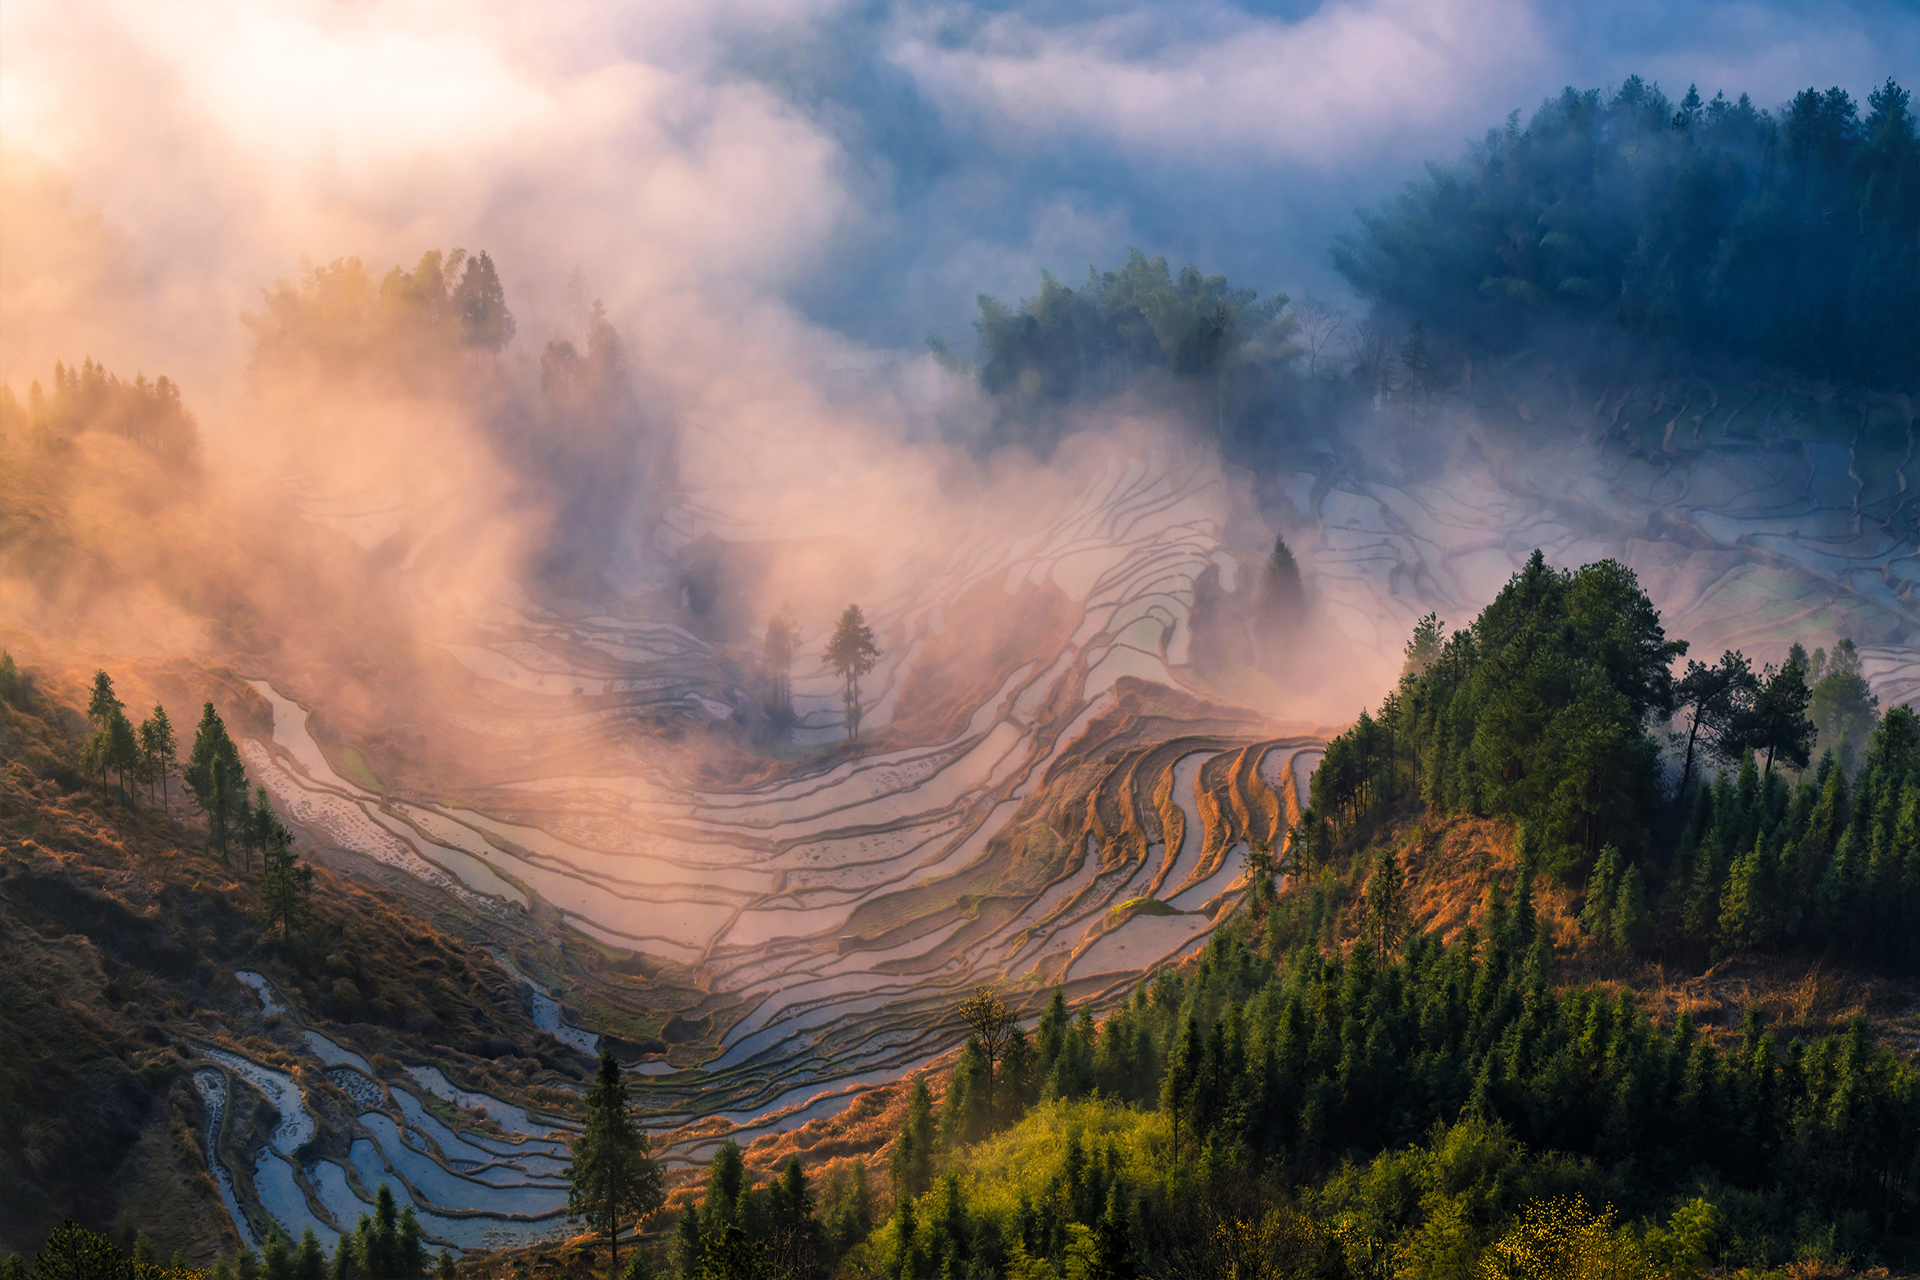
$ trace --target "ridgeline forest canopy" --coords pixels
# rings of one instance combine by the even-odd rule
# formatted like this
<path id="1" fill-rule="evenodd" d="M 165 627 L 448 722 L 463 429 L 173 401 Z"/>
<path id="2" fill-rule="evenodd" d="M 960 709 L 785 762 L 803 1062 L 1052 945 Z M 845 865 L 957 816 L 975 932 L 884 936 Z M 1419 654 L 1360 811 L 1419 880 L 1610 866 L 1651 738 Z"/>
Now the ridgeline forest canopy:
<path id="1" fill-rule="evenodd" d="M 1721 94 L 1706 102 L 1692 86 L 1678 105 L 1636 75 L 1611 94 L 1570 88 L 1543 103 L 1523 128 L 1518 111 L 1451 163 L 1434 162 L 1398 196 L 1358 215 L 1359 227 L 1336 240 L 1333 263 L 1377 313 L 1398 318 L 1461 359 L 1498 357 L 1536 346 L 1598 342 L 1605 353 L 1628 343 L 1681 356 L 1752 359 L 1818 379 L 1883 389 L 1913 389 L 1920 381 L 1920 142 L 1908 91 L 1891 79 L 1868 95 L 1865 111 L 1844 89 L 1804 90 L 1776 113 Z M 1273 400 L 1272 374 L 1303 355 L 1302 310 L 1189 266 L 1178 272 L 1136 250 L 1119 270 L 1092 269 L 1078 290 L 1043 272 L 1040 291 L 1014 307 L 980 296 L 978 385 L 1003 407 L 1002 437 L 1026 438 L 1017 423 L 1038 407 L 1125 387 L 1149 371 L 1211 392 L 1197 416 L 1231 443 L 1258 429 L 1236 420 Z M 1350 326 L 1351 358 L 1370 382 L 1384 352 L 1370 352 L 1361 326 Z M 963 367 L 942 342 L 931 343 L 950 368 Z"/>

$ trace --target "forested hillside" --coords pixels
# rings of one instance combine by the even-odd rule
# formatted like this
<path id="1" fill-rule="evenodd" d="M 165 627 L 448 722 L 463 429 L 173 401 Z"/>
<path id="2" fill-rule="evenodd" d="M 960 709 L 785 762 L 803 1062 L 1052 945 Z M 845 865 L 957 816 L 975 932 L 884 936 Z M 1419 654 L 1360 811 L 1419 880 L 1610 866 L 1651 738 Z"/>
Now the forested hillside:
<path id="1" fill-rule="evenodd" d="M 1704 101 L 1693 86 L 1678 104 L 1636 75 L 1612 91 L 1567 89 L 1522 121 L 1519 111 L 1452 162 L 1434 162 L 1398 196 L 1357 214 L 1359 226 L 1334 244 L 1332 260 L 1372 311 L 1361 318 L 1323 300 L 1272 295 L 1134 250 L 1118 269 L 1091 267 L 1077 289 L 1044 271 L 1038 292 L 1013 306 L 983 294 L 978 300 L 979 363 L 969 366 L 937 338 L 931 344 L 946 365 L 975 379 L 997 412 L 992 439 L 1046 447 L 1062 428 L 1059 406 L 1129 388 L 1172 397 L 1195 428 L 1214 436 L 1236 457 L 1261 458 L 1303 418 L 1322 419 L 1382 394 L 1424 404 L 1435 392 L 1460 386 L 1471 400 L 1474 363 L 1542 353 L 1610 384 L 1627 371 L 1740 360 L 1844 386 L 1911 391 L 1920 372 L 1920 142 L 1909 91 L 1890 79 L 1859 103 L 1842 88 L 1806 89 L 1776 113 L 1741 95 Z"/>
<path id="2" fill-rule="evenodd" d="M 274 984 L 312 1024 L 355 1024 L 355 1039 L 379 1064 L 399 1070 L 385 1055 L 423 1054 L 503 1076 L 497 1090 L 524 1089 L 527 1070 L 563 1084 L 583 1077 L 584 1059 L 532 1025 L 517 982 L 487 953 L 438 927 L 405 898 L 308 865 L 261 789 L 253 785 L 212 701 L 176 744 L 163 707 L 129 715 L 111 679 L 101 672 L 89 707 L 74 707 L 0 652 L 0 1063 L 0 1202 L 6 1206 L 0 1249 L 35 1250 L 65 1218 L 131 1243 L 144 1232 L 148 1249 L 207 1266 L 239 1249 L 215 1175 L 250 1186 L 254 1151 L 281 1120 L 265 1096 L 236 1085 L 229 1115 L 210 1109 L 193 1078 L 219 1062 L 260 1061 L 292 1072 L 321 1124 L 304 1153 L 344 1149 L 359 1101 L 321 1070 L 295 1026 L 234 977 L 237 969 Z M 245 714 L 245 686 L 217 672 L 200 676 L 230 710 Z M 572 1096 L 555 1092 L 547 1105 L 569 1106 Z"/>
<path id="3" fill-rule="evenodd" d="M 1668 666 L 1685 644 L 1668 639 L 1630 572 L 1611 560 L 1569 572 L 1552 569 L 1538 552 L 1471 626 L 1449 633 L 1432 617 L 1415 630 L 1399 687 L 1328 747 L 1300 833 L 1302 853 L 1322 857 L 1340 841 L 1364 841 L 1376 814 L 1410 803 L 1432 812 L 1496 814 L 1518 822 L 1528 860 L 1542 871 L 1586 892 L 1585 926 L 1608 951 L 1690 962 L 1797 948 L 1911 973 L 1920 955 L 1920 718 L 1906 705 L 1880 713 L 1850 641 L 1810 657 L 1796 644 L 1783 663 L 1755 672 L 1745 655 L 1728 651 L 1713 665 L 1692 661 L 1677 680 Z"/>
<path id="4" fill-rule="evenodd" d="M 1912 389 L 1920 373 L 1920 153 L 1909 92 L 1890 79 L 1869 94 L 1865 109 L 1841 88 L 1806 89 L 1776 115 L 1742 95 L 1705 101 L 1692 85 L 1678 104 L 1635 75 L 1613 92 L 1568 90 L 1544 103 L 1523 126 L 1518 111 L 1453 164 L 1435 164 L 1397 198 L 1360 215 L 1361 227 L 1335 248 L 1335 263 L 1362 294 L 1423 323 L 1469 355 L 1494 355 L 1541 343 L 1632 335 L 1687 355 L 1749 357 L 1821 379 Z"/>

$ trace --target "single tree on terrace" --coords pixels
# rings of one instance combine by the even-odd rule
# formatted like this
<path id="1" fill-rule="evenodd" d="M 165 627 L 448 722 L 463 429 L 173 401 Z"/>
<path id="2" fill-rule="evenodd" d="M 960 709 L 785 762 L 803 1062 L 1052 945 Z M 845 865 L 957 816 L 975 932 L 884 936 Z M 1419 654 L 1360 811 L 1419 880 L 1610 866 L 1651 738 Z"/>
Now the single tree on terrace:
<path id="1" fill-rule="evenodd" d="M 572 1160 L 564 1172 L 570 1181 L 567 1209 L 570 1219 L 585 1219 L 593 1230 L 606 1233 L 610 1249 L 610 1273 L 618 1274 L 618 1233 L 622 1225 L 650 1215 L 665 1203 L 663 1170 L 652 1155 L 646 1134 L 636 1125 L 628 1109 L 628 1093 L 612 1053 L 601 1051 L 597 1083 L 587 1096 L 585 1128 L 572 1142 Z"/>
<path id="2" fill-rule="evenodd" d="M 850 604 L 843 613 L 823 656 L 828 665 L 840 675 L 844 682 L 843 700 L 849 739 L 857 737 L 861 718 L 859 678 L 873 669 L 879 653 L 872 631 L 857 604 Z"/>
<path id="3" fill-rule="evenodd" d="M 988 1112 L 992 1115 L 995 1069 L 1006 1049 L 1016 1024 L 1014 1016 L 994 990 L 984 985 L 976 988 L 972 995 L 959 1006 L 958 1012 L 977 1040 L 986 1069 Z"/>

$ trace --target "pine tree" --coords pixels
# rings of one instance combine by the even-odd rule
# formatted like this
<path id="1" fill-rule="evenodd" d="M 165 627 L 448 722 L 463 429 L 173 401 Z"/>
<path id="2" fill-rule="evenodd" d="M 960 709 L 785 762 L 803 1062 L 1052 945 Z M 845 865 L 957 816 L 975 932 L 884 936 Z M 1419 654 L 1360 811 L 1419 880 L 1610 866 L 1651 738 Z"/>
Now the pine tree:
<path id="1" fill-rule="evenodd" d="M 169 801 L 167 785 L 174 763 L 177 747 L 172 726 L 163 705 L 155 704 L 151 715 L 139 725 L 139 741 L 151 795 L 152 783 L 156 780 L 161 784 L 161 802 L 164 810 Z"/>
<path id="2" fill-rule="evenodd" d="M 1615 907 L 1621 875 L 1621 860 L 1618 850 L 1609 844 L 1601 852 L 1589 877 L 1586 898 L 1580 917 L 1582 928 L 1605 949 L 1613 949 Z"/>
<path id="3" fill-rule="evenodd" d="M 268 924 L 279 923 L 285 935 L 290 935 L 310 917 L 314 869 L 296 858 L 292 850 L 292 835 L 268 810 L 272 823 L 265 837 L 262 875 L 259 884 L 262 916 Z"/>
<path id="4" fill-rule="evenodd" d="M 1638 865 L 1629 864 L 1620 879 L 1611 920 L 1611 940 L 1613 949 L 1622 956 L 1635 957 L 1644 949 L 1652 934 L 1652 919 L 1646 901 L 1643 879 Z"/>
<path id="5" fill-rule="evenodd" d="M 274 1222 L 270 1225 L 262 1253 L 262 1280 L 292 1280 L 293 1266 L 292 1243 L 278 1223 Z"/>
<path id="6" fill-rule="evenodd" d="M 128 786 L 129 774 L 138 779 L 142 760 L 137 732 L 122 710 L 117 706 L 112 710 L 106 729 L 108 757 L 118 775 L 122 800 L 132 803 L 132 794 Z"/>
<path id="7" fill-rule="evenodd" d="M 1392 957 L 1407 932 L 1408 914 L 1397 856 L 1391 848 L 1382 848 L 1376 856 L 1373 873 L 1369 879 L 1366 892 L 1368 933 L 1376 960 L 1383 967 L 1391 963 Z"/>
<path id="8" fill-rule="evenodd" d="M 1790 660 L 1780 668 L 1767 667 L 1758 694 L 1738 723 L 1737 734 L 1754 752 L 1766 752 L 1765 775 L 1770 778 L 1777 757 L 1797 769 L 1807 765 L 1815 735 L 1815 726 L 1807 714 L 1811 698 L 1801 663 Z"/>
<path id="9" fill-rule="evenodd" d="M 87 714 L 89 720 L 100 730 L 107 728 L 113 712 L 123 709 L 123 705 L 115 695 L 112 679 L 104 669 L 97 670 L 93 682 Z"/>
<path id="10" fill-rule="evenodd" d="M 513 337 L 516 330 L 515 322 L 506 304 L 504 288 L 492 261 L 486 251 L 465 261 L 465 269 L 452 299 L 459 315 L 463 339 L 466 345 L 498 353 Z"/>
<path id="11" fill-rule="evenodd" d="M 206 702 L 197 730 L 193 749 L 183 774 L 196 802 L 208 818 L 210 839 L 224 862 L 228 860 L 229 837 L 236 818 L 244 814 L 248 798 L 245 775 L 238 751 L 211 702 Z"/>
<path id="12" fill-rule="evenodd" d="M 326 1258 L 320 1242 L 311 1225 L 304 1229 L 292 1262 L 291 1273 L 293 1280 L 327 1280 Z"/>
<path id="13" fill-rule="evenodd" d="M 570 1219 L 585 1219 L 593 1230 L 605 1233 L 609 1242 L 611 1271 L 618 1272 L 618 1233 L 622 1225 L 650 1215 L 664 1204 L 664 1173 L 659 1163 L 652 1156 L 647 1135 L 634 1123 L 617 1061 L 609 1051 L 601 1050 L 597 1083 L 587 1095 L 585 1125 L 573 1142 L 572 1159 L 564 1172 L 570 1183 L 567 1208 Z"/>
<path id="14" fill-rule="evenodd" d="M 880 653 L 873 634 L 857 604 L 848 604 L 823 655 L 828 665 L 842 677 L 845 720 L 849 738 L 857 738 L 862 714 L 858 679 L 872 669 Z"/>
<path id="15" fill-rule="evenodd" d="M 931 1097 L 924 1076 L 916 1075 L 910 1095 L 907 1120 L 889 1156 L 889 1173 L 897 1196 L 918 1196 L 932 1186 L 934 1145 L 937 1129 Z"/>

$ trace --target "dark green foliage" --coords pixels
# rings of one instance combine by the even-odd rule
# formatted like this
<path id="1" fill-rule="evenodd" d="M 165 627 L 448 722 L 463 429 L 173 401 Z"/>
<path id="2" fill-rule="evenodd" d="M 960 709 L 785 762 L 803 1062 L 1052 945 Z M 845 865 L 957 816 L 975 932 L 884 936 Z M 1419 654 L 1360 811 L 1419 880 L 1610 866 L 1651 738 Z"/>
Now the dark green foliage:
<path id="1" fill-rule="evenodd" d="M 1716 945 L 1722 952 L 1803 945 L 1902 970 L 1920 966 L 1920 804 L 1920 719 L 1905 705 L 1887 711 L 1868 743 L 1865 764 L 1852 783 L 1830 754 L 1791 789 L 1776 775 L 1763 781 L 1750 755 L 1735 780 L 1722 776 L 1712 787 L 1703 787 L 1680 841 L 1670 910 L 1674 925 L 1702 950 Z"/>
<path id="2" fill-rule="evenodd" d="M 1741 737 L 1742 723 L 1761 687 L 1744 654 L 1726 650 L 1718 663 L 1711 667 L 1691 660 L 1675 688 L 1676 704 L 1685 710 L 1685 755 L 1679 789 L 1682 800 L 1688 795 L 1700 758 L 1736 761 L 1747 746 Z"/>
<path id="3" fill-rule="evenodd" d="M 664 1171 L 652 1156 L 648 1138 L 633 1120 L 619 1066 L 611 1052 L 602 1049 L 596 1085 L 587 1095 L 584 1130 L 573 1140 L 572 1159 L 564 1172 L 569 1180 L 568 1211 L 570 1218 L 585 1219 L 592 1230 L 606 1234 L 611 1254 L 611 1271 L 618 1273 L 618 1232 L 658 1209 L 664 1202 Z"/>
<path id="4" fill-rule="evenodd" d="M 0 699 L 15 707 L 21 707 L 30 700 L 31 686 L 27 678 L 20 670 L 9 652 L 0 649 Z"/>
<path id="5" fill-rule="evenodd" d="M 290 1273 L 293 1280 L 327 1280 L 326 1258 L 320 1242 L 311 1225 L 305 1228 L 293 1259 Z"/>
<path id="6" fill-rule="evenodd" d="M 1283 313 L 1289 299 L 1283 294 L 1260 300 L 1252 289 L 1232 287 L 1223 276 L 1206 276 L 1190 264 L 1174 275 L 1163 257 L 1149 258 L 1135 248 L 1122 268 L 1102 273 L 1090 267 L 1086 283 L 1076 291 L 1043 270 L 1039 292 L 1014 308 L 981 294 L 976 326 L 982 353 L 977 379 L 1002 412 L 995 436 L 1045 450 L 1053 444 L 1060 426 L 1046 414 L 1077 395 L 1104 395 L 1130 386 L 1146 373 L 1198 392 L 1207 425 L 1225 437 L 1230 419 L 1237 425 L 1261 374 L 1300 353 L 1288 341 L 1298 324 Z M 933 349 L 950 366 L 958 363 L 937 341 Z"/>
<path id="7" fill-rule="evenodd" d="M 196 803 L 208 818 L 210 840 L 225 862 L 228 858 L 230 835 L 248 811 L 248 794 L 244 769 L 238 751 L 210 700 L 204 704 L 202 718 L 197 728 L 194 745 L 183 775 Z"/>
<path id="8" fill-rule="evenodd" d="M 916 1076 L 910 1097 L 908 1118 L 900 1136 L 896 1141 L 889 1159 L 889 1172 L 896 1194 L 921 1195 L 931 1184 L 935 1150 L 936 1124 L 930 1093 L 922 1076 Z"/>
<path id="9" fill-rule="evenodd" d="M 1820 377 L 1911 388 L 1920 368 L 1920 148 L 1907 92 L 1890 80 L 1869 95 L 1867 118 L 1841 88 L 1803 91 L 1777 118 L 1742 96 L 1703 103 L 1692 88 L 1678 106 L 1636 75 L 1611 96 L 1571 89 L 1545 102 L 1522 129 L 1518 112 L 1452 165 L 1430 165 L 1428 176 L 1362 219 L 1358 232 L 1339 238 L 1334 263 L 1360 291 L 1482 355 L 1536 343 L 1542 329 L 1559 325 L 1582 334 L 1604 327 L 1701 353 L 1756 358 Z"/>
<path id="10" fill-rule="evenodd" d="M 1769 666 L 1762 675 L 1758 691 L 1745 713 L 1736 719 L 1735 732 L 1744 745 L 1765 756 L 1765 773 L 1770 777 L 1776 759 L 1798 769 L 1808 765 L 1816 728 L 1806 714 L 1812 695 L 1806 684 L 1804 664 L 1791 659 L 1779 667 Z"/>
<path id="11" fill-rule="evenodd" d="M 0 1280 L 177 1280 L 191 1280 L 201 1273 L 187 1270 L 177 1253 L 167 1263 L 160 1262 L 145 1232 L 138 1233 L 127 1253 L 106 1236 L 84 1229 L 69 1219 L 50 1234 L 32 1261 L 12 1255 L 0 1256 Z"/>
<path id="12" fill-rule="evenodd" d="M 161 785 L 161 804 L 168 803 L 167 785 L 176 760 L 177 745 L 173 728 L 163 705 L 155 704 L 151 714 L 139 727 L 139 742 L 144 761 L 143 769 L 150 789 L 156 780 Z"/>
<path id="13" fill-rule="evenodd" d="M 1334 740 L 1311 782 L 1311 806 L 1294 838 L 1304 849 L 1325 851 L 1321 823 L 1354 830 L 1377 804 L 1407 788 L 1438 810 L 1481 812 L 1516 817 L 1534 837 L 1533 857 L 1559 874 L 1578 878 L 1607 843 L 1629 850 L 1643 847 L 1660 802 L 1656 784 L 1658 751 L 1649 720 L 1673 712 L 1677 696 L 1669 665 L 1687 646 L 1666 638 L 1659 617 L 1629 568 L 1609 559 L 1569 573 L 1550 568 L 1538 550 L 1469 629 L 1442 638 L 1438 621 L 1428 618 L 1412 639 L 1400 686 L 1383 702 L 1378 718 L 1363 712 L 1354 728 Z"/>
<path id="14" fill-rule="evenodd" d="M 702 1200 L 683 1209 L 674 1228 L 673 1258 L 682 1280 L 753 1280 L 760 1277 L 782 1277 L 791 1280 L 823 1280 L 832 1261 L 866 1236 L 873 1226 L 872 1204 L 863 1166 L 856 1163 L 851 1179 L 840 1169 L 828 1187 L 825 1206 L 820 1205 L 800 1160 L 792 1157 L 769 1183 L 759 1188 L 749 1187 L 739 1146 L 727 1141 L 716 1151 Z"/>
<path id="15" fill-rule="evenodd" d="M 314 870 L 298 860 L 292 850 L 292 835 L 271 808 L 264 788 L 259 788 L 249 824 L 253 831 L 252 839 L 262 851 L 262 872 L 259 885 L 262 918 L 270 925 L 277 923 L 288 936 L 312 917 L 311 899 Z"/>

